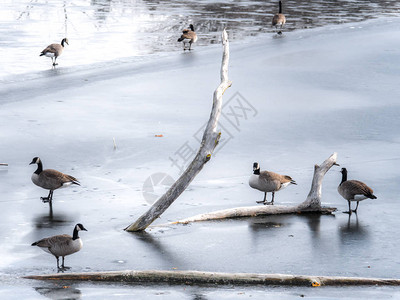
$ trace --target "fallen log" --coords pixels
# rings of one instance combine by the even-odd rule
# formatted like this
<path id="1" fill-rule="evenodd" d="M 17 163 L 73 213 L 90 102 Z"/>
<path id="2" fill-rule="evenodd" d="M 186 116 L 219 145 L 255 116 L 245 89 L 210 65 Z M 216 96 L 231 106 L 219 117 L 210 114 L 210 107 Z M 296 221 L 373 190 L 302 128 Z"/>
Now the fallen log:
<path id="1" fill-rule="evenodd" d="M 8 166 L 8 164 L 6 163 L 0 163 L 0 166 Z"/>
<path id="2" fill-rule="evenodd" d="M 359 277 L 325 276 L 296 275 L 280 274 L 235 273 L 210 272 L 194 271 L 164 271 L 160 270 L 138 271 L 127 270 L 127 271 L 92 272 L 82 273 L 62 273 L 43 275 L 33 275 L 22 277 L 26 279 L 70 281 L 91 281 L 114 282 L 154 283 L 179 284 L 208 284 L 231 285 L 264 285 L 287 286 L 311 286 L 315 287 L 322 286 L 358 286 L 379 285 L 400 286 L 400 279 L 371 278 Z"/>
<path id="3" fill-rule="evenodd" d="M 337 208 L 323 207 L 317 210 L 307 210 L 299 209 L 298 206 L 290 206 L 277 205 L 273 206 L 253 206 L 239 207 L 215 211 L 213 212 L 202 214 L 197 215 L 177 221 L 170 223 L 171 224 L 187 224 L 193 222 L 206 221 L 226 219 L 230 218 L 251 217 L 266 215 L 291 214 L 311 213 L 330 214 L 337 210 L 335 209 Z"/>
<path id="4" fill-rule="evenodd" d="M 336 208 L 322 207 L 321 203 L 322 193 L 322 184 L 323 178 L 326 173 L 333 165 L 337 165 L 336 161 L 337 157 L 337 153 L 333 153 L 330 157 L 325 160 L 321 165 L 315 165 L 312 183 L 310 191 L 305 201 L 297 205 L 291 206 L 274 205 L 262 206 L 251 206 L 231 208 L 197 215 L 174 222 L 169 224 L 186 224 L 192 222 L 216 220 L 224 219 L 228 218 L 249 217 L 264 215 L 289 214 L 300 213 L 309 213 L 330 214 L 336 210 Z"/>

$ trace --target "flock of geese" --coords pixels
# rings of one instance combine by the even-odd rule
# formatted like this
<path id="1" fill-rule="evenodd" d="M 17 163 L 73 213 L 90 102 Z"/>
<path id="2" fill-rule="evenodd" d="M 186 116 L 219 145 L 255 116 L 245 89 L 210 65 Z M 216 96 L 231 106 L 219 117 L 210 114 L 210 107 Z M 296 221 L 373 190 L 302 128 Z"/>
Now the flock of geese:
<path id="1" fill-rule="evenodd" d="M 43 250 L 53 255 L 57 260 L 57 269 L 62 270 L 69 268 L 64 265 L 65 256 L 78 252 L 82 247 L 83 243 L 79 236 L 79 231 L 87 231 L 83 225 L 79 223 L 75 225 L 72 236 L 66 234 L 53 236 L 34 242 L 31 246 L 37 246 Z M 256 202 L 270 205 L 274 205 L 275 192 L 279 191 L 290 185 L 296 185 L 296 183 L 289 175 L 282 175 L 269 171 L 260 171 L 260 165 L 256 161 L 253 165 L 253 173 L 249 179 L 249 185 L 250 187 L 264 192 L 264 199 Z M 36 164 L 37 168 L 31 178 L 33 183 L 38 186 L 49 191 L 48 197 L 41 197 L 42 201 L 51 204 L 54 190 L 72 185 L 80 185 L 79 181 L 74 177 L 52 169 L 43 169 L 43 164 L 39 157 L 34 157 L 30 164 Z M 341 168 L 342 179 L 338 187 L 338 191 L 341 196 L 348 201 L 348 206 L 349 210 L 345 212 L 351 215 L 353 212 L 357 213 L 359 202 L 366 199 L 376 199 L 372 189 L 362 182 L 357 180 L 347 180 L 347 168 Z M 40 56 L 51 57 L 53 66 L 57 65 L 57 58 L 62 54 L 65 44 L 69 45 L 67 38 L 63 38 L 60 44 L 52 44 L 48 46 L 41 52 Z M 192 23 L 188 29 L 183 30 L 178 42 L 183 42 L 183 50 L 191 50 L 192 44 L 196 42 L 198 38 Z M 276 28 L 277 34 L 281 35 L 283 26 L 286 22 L 286 18 L 282 12 L 282 1 L 279 1 L 279 12 L 273 16 L 272 22 L 272 26 Z M 357 202 L 355 210 L 351 210 L 351 202 Z M 271 201 L 267 202 L 267 193 L 272 193 Z M 63 260 L 60 268 L 59 261 L 60 256 Z"/>
<path id="2" fill-rule="evenodd" d="M 65 44 L 69 45 L 69 43 L 67 38 L 63 38 L 60 44 L 55 43 L 48 45 L 45 49 L 44 48 L 40 54 L 40 56 L 44 56 L 49 57 L 52 59 L 52 66 L 54 67 L 59 64 L 56 61 L 58 57 L 62 54 L 65 46 Z M 176 41 L 180 42 L 183 42 L 183 50 L 189 50 L 190 52 L 192 44 L 196 42 L 198 39 L 196 32 L 195 32 L 193 24 L 189 24 L 189 28 L 183 30 L 182 33 L 181 37 Z M 187 48 L 187 44 L 189 45 Z"/>
<path id="3" fill-rule="evenodd" d="M 47 46 L 39 55 L 42 56 L 50 57 L 52 61 L 52 66 L 54 67 L 59 64 L 56 61 L 57 59 L 62 53 L 66 44 L 69 45 L 68 38 L 63 38 L 60 44 L 54 43 Z M 196 42 L 198 38 L 194 28 L 193 24 L 189 24 L 189 28 L 183 30 L 181 37 L 177 41 L 183 43 L 183 50 L 191 50 L 192 44 Z M 285 15 L 282 12 L 282 1 L 279 1 L 279 12 L 273 16 L 272 22 L 272 26 L 278 30 L 278 26 L 280 31 L 277 31 L 277 34 L 282 35 L 282 29 L 286 21 Z M 189 45 L 187 48 L 187 44 Z"/>
<path id="4" fill-rule="evenodd" d="M 78 252 L 82 247 L 83 243 L 78 234 L 81 230 L 87 231 L 81 223 L 75 225 L 72 237 L 66 234 L 54 236 L 42 239 L 33 243 L 32 246 L 38 246 L 43 250 L 53 255 L 57 260 L 57 267 L 60 271 L 69 268 L 64 265 L 64 260 L 65 256 Z M 279 191 L 290 185 L 296 185 L 296 183 L 289 175 L 281 175 L 277 173 L 269 171 L 260 171 L 260 165 L 256 162 L 253 165 L 253 173 L 249 179 L 249 185 L 250 187 L 264 192 L 264 197 L 262 201 L 255 201 L 258 203 L 268 204 L 273 205 L 275 192 Z M 42 160 L 38 157 L 33 157 L 31 164 L 36 164 L 37 168 L 31 177 L 32 182 L 36 185 L 50 191 L 47 197 L 41 197 L 41 200 L 51 204 L 54 190 L 72 185 L 80 185 L 76 178 L 53 169 L 43 169 Z M 347 180 L 347 168 L 341 168 L 342 179 L 338 187 L 338 191 L 341 196 L 348 201 L 349 210 L 345 212 L 351 215 L 353 212 L 357 213 L 359 202 L 366 199 L 376 199 L 372 189 L 362 182 L 357 180 Z M 267 201 L 267 193 L 272 192 L 272 198 L 270 202 Z M 351 210 L 351 202 L 357 202 L 355 210 Z M 61 268 L 59 265 L 59 257 L 62 257 L 62 263 Z"/>
<path id="5" fill-rule="evenodd" d="M 253 165 L 253 173 L 249 180 L 250 187 L 264 192 L 264 197 L 262 201 L 257 201 L 257 203 L 269 204 L 274 205 L 274 194 L 292 184 L 296 185 L 296 183 L 289 175 L 282 175 L 269 171 L 260 171 L 259 165 L 256 161 Z M 373 190 L 364 183 L 357 180 L 347 180 L 347 168 L 341 168 L 342 178 L 340 183 L 337 189 L 339 193 L 348 203 L 349 210 L 344 212 L 351 215 L 353 212 L 357 213 L 359 202 L 366 199 L 376 199 L 377 197 L 373 194 Z M 272 198 L 270 202 L 266 201 L 268 191 L 272 193 Z M 356 207 L 353 211 L 351 208 L 351 202 L 357 202 Z"/>

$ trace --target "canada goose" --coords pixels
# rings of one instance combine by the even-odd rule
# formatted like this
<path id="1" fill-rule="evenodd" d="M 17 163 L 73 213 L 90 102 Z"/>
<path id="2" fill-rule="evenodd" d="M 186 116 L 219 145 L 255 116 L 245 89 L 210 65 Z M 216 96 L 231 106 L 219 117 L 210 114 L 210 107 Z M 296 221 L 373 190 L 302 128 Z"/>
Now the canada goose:
<path id="1" fill-rule="evenodd" d="M 79 251 L 82 247 L 83 243 L 81 239 L 77 233 L 82 230 L 87 231 L 81 223 L 77 223 L 74 228 L 72 237 L 67 234 L 57 235 L 50 237 L 41 239 L 41 240 L 35 242 L 30 246 L 36 246 L 40 247 L 43 251 L 47 252 L 55 256 L 57 260 L 57 269 L 65 269 L 70 268 L 64 266 L 64 257 Z M 59 257 L 62 257 L 62 263 L 61 268 L 59 266 Z"/>
<path id="2" fill-rule="evenodd" d="M 265 192 L 263 201 L 257 201 L 257 203 L 269 204 L 273 205 L 274 201 L 274 193 L 286 187 L 291 184 L 297 184 L 290 176 L 285 175 L 281 175 L 273 172 L 267 171 L 260 171 L 259 165 L 256 161 L 253 165 L 253 173 L 250 178 L 249 183 L 250 187 Z M 267 196 L 267 192 L 272 192 L 272 202 L 267 202 L 266 198 Z"/>
<path id="3" fill-rule="evenodd" d="M 373 194 L 373 190 L 364 183 L 357 180 L 347 180 L 347 168 L 341 168 L 342 178 L 341 182 L 338 187 L 338 191 L 341 196 L 348 201 L 349 211 L 344 213 L 352 214 L 351 205 L 351 201 L 357 201 L 356 209 L 352 211 L 357 213 L 359 202 L 368 198 L 373 199 L 378 198 Z"/>
<path id="4" fill-rule="evenodd" d="M 281 32 L 283 26 L 286 22 L 286 19 L 283 13 L 282 12 L 282 1 L 279 1 L 279 13 L 274 15 L 273 19 L 272 20 L 272 26 L 274 26 L 278 31 L 278 26 L 280 26 L 280 30 L 276 33 L 281 34 L 282 34 L 282 30 Z"/>
<path id="5" fill-rule="evenodd" d="M 191 49 L 191 45 L 197 41 L 197 35 L 194 30 L 194 27 L 191 23 L 189 26 L 189 29 L 186 29 L 182 31 L 183 33 L 179 39 L 176 41 L 181 42 L 183 41 L 184 48 L 184 52 L 187 48 L 186 47 L 186 43 L 189 43 L 189 49 L 188 47 L 189 52 Z"/>
<path id="6" fill-rule="evenodd" d="M 80 185 L 79 181 L 75 177 L 60 172 L 52 169 L 43 170 L 43 166 L 41 161 L 39 157 L 33 157 L 31 164 L 37 164 L 38 166 L 35 172 L 32 174 L 31 179 L 34 184 L 43 188 L 49 190 L 49 195 L 46 197 L 41 197 L 41 200 L 46 203 L 47 201 L 51 204 L 53 193 L 53 191 L 57 189 L 62 187 L 66 187 L 72 184 Z"/>
<path id="7" fill-rule="evenodd" d="M 58 65 L 56 62 L 57 57 L 61 55 L 63 51 L 64 47 L 64 43 L 68 44 L 69 46 L 68 40 L 67 38 L 63 38 L 60 45 L 55 43 L 51 44 L 44 49 L 41 53 L 40 56 L 44 56 L 43 55 L 51 58 L 52 60 L 53 66 Z"/>

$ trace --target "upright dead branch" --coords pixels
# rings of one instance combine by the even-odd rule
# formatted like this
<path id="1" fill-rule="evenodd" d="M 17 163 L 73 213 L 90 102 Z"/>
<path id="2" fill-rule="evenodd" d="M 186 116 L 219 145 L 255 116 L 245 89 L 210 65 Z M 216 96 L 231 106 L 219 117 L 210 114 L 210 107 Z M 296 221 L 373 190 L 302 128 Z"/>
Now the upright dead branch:
<path id="1" fill-rule="evenodd" d="M 314 174 L 310 191 L 308 195 L 306 200 L 298 206 L 298 209 L 302 211 L 317 211 L 321 209 L 322 185 L 322 183 L 324 176 L 331 167 L 336 164 L 337 154 L 338 153 L 334 153 L 320 165 L 314 165 Z"/>
<path id="2" fill-rule="evenodd" d="M 316 213 L 329 214 L 335 211 L 337 208 L 321 207 L 322 182 L 323 178 L 327 171 L 336 163 L 337 153 L 334 153 L 319 166 L 315 164 L 313 179 L 311 189 L 306 200 L 298 205 L 290 206 L 284 206 L 280 205 L 239 207 L 221 210 L 194 216 L 172 223 L 175 224 L 186 224 L 192 222 L 213 220 L 240 217 L 252 217 L 260 215 L 290 214 L 295 213 L 315 212 Z"/>
<path id="3" fill-rule="evenodd" d="M 229 45 L 228 36 L 225 28 L 222 35 L 223 52 L 221 70 L 221 83 L 215 91 L 213 97 L 213 105 L 209 120 L 203 135 L 202 141 L 199 149 L 194 159 L 185 171 L 163 196 L 156 201 L 147 212 L 142 215 L 136 222 L 128 226 L 125 230 L 130 231 L 143 231 L 170 206 L 188 186 L 203 167 L 211 158 L 213 152 L 218 143 L 221 133 L 216 130 L 222 106 L 222 96 L 226 89 L 232 85 L 228 78 L 229 50 Z"/>

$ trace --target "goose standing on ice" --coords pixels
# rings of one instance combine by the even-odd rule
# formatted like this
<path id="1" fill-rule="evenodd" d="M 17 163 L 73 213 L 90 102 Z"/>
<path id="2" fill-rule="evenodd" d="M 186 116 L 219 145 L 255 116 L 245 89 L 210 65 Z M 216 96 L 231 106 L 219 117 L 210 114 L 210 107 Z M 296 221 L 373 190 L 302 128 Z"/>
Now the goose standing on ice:
<path id="1" fill-rule="evenodd" d="M 267 171 L 260 171 L 259 165 L 256 161 L 253 165 L 253 173 L 249 180 L 249 184 L 251 188 L 257 189 L 265 193 L 263 201 L 257 201 L 257 203 L 269 204 L 274 205 L 274 196 L 275 192 L 285 188 L 286 187 L 291 184 L 297 184 L 290 176 L 285 175 L 281 175 L 273 172 Z M 267 202 L 266 198 L 267 196 L 267 192 L 272 192 L 272 198 L 271 202 Z"/>
<path id="2" fill-rule="evenodd" d="M 53 191 L 57 189 L 62 187 L 66 187 L 72 184 L 80 185 L 79 181 L 75 178 L 73 176 L 62 173 L 56 170 L 50 169 L 43 170 L 43 165 L 39 157 L 35 157 L 30 164 L 37 164 L 37 170 L 32 174 L 31 179 L 34 184 L 45 189 L 50 190 L 48 197 L 41 197 L 41 200 L 46 203 L 47 202 L 51 204 L 53 195 Z"/>
<path id="3" fill-rule="evenodd" d="M 189 29 L 186 29 L 181 32 L 183 33 L 181 36 L 177 41 L 179 42 L 183 42 L 184 47 L 184 51 L 186 50 L 191 50 L 191 45 L 197 41 L 197 35 L 195 32 L 193 24 L 190 24 Z M 186 44 L 187 43 L 189 43 L 189 48 L 187 49 Z"/>
<path id="4" fill-rule="evenodd" d="M 359 202 L 368 198 L 371 199 L 376 199 L 377 197 L 373 194 L 373 190 L 364 183 L 360 181 L 356 180 L 347 180 L 347 168 L 341 168 L 342 178 L 341 182 L 338 187 L 338 191 L 341 196 L 348 201 L 349 212 L 343 212 L 351 214 L 353 212 L 357 213 L 358 205 L 359 207 Z M 351 201 L 356 201 L 357 203 L 355 210 L 351 210 Z"/>
<path id="5" fill-rule="evenodd" d="M 57 235 L 50 237 L 42 239 L 33 243 L 32 242 L 32 246 L 37 246 L 44 251 L 49 253 L 56 257 L 57 261 L 57 268 L 62 270 L 70 268 L 64 266 L 64 260 L 65 256 L 72 254 L 79 251 L 82 247 L 83 243 L 81 239 L 77 233 L 82 230 L 87 231 L 82 224 L 79 223 L 75 225 L 73 232 L 73 237 L 67 234 Z M 62 257 L 62 264 L 60 269 L 59 262 L 59 257 Z"/>
<path id="6" fill-rule="evenodd" d="M 286 22 L 286 19 L 283 13 L 282 12 L 282 1 L 279 1 L 279 13 L 274 15 L 272 21 L 272 26 L 274 26 L 278 31 L 278 26 L 280 26 L 280 30 L 277 32 L 280 36 L 282 34 L 282 30 L 281 32 L 283 26 Z"/>
<path id="7" fill-rule="evenodd" d="M 49 57 L 52 59 L 52 65 L 54 66 L 58 65 L 56 62 L 57 57 L 61 55 L 63 51 L 65 43 L 69 45 L 68 40 L 67 38 L 63 38 L 60 45 L 55 43 L 51 44 L 44 49 L 41 53 L 40 56 L 44 56 Z"/>

